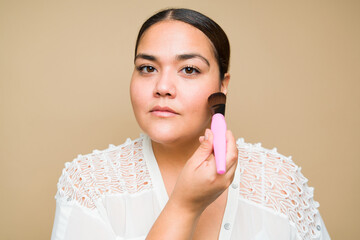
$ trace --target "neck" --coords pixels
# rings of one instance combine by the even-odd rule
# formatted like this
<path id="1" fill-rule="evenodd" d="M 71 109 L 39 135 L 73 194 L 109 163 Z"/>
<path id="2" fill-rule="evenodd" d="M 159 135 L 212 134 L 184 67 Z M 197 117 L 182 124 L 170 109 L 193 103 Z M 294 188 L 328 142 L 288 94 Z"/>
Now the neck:
<path id="1" fill-rule="evenodd" d="M 165 167 L 167 169 L 171 168 L 176 171 L 180 171 L 183 168 L 187 161 L 193 154 L 200 145 L 198 138 L 192 140 L 179 143 L 163 144 L 152 141 L 152 146 L 155 157 L 159 166 Z"/>

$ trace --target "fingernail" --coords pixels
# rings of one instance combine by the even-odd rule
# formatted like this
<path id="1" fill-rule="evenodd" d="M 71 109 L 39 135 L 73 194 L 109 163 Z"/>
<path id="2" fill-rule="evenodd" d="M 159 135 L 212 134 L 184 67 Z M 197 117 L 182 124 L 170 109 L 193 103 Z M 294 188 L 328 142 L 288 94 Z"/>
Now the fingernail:
<path id="1" fill-rule="evenodd" d="M 204 140 L 208 140 L 209 135 L 208 130 L 207 128 L 205 132 Z"/>

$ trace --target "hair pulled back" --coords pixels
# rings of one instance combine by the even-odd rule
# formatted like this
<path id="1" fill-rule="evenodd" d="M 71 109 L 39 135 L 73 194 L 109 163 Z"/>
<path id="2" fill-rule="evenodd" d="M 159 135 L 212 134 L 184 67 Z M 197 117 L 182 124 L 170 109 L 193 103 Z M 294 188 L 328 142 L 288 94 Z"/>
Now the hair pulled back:
<path id="1" fill-rule="evenodd" d="M 211 42 L 213 46 L 214 53 L 217 60 L 220 72 L 220 79 L 223 80 L 226 72 L 227 74 L 229 66 L 230 48 L 229 41 L 225 33 L 221 27 L 214 21 L 208 17 L 196 11 L 190 9 L 180 8 L 172 8 L 163 10 L 150 17 L 149 19 L 145 21 L 139 31 L 136 42 L 135 51 L 136 56 L 139 43 L 145 31 L 153 25 L 159 22 L 167 20 L 175 20 L 183 22 L 189 24 L 203 32 L 208 38 Z"/>

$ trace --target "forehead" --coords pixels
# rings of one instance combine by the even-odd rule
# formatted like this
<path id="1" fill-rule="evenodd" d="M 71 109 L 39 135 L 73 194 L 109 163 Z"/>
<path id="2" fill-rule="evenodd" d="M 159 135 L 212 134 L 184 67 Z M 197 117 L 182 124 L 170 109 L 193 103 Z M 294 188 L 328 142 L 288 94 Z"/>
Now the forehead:
<path id="1" fill-rule="evenodd" d="M 145 52 L 150 54 L 159 55 L 175 55 L 189 52 L 202 54 L 210 58 L 214 58 L 213 46 L 210 40 L 203 32 L 189 24 L 180 21 L 172 20 L 166 20 L 155 24 L 145 31 L 139 42 L 137 53 L 141 53 Z"/>

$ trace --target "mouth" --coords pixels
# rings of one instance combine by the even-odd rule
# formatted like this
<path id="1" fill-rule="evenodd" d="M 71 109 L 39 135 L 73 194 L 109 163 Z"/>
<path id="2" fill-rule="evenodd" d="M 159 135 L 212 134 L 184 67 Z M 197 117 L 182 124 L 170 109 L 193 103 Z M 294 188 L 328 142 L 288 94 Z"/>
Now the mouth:
<path id="1" fill-rule="evenodd" d="M 150 110 L 150 113 L 158 117 L 164 117 L 164 118 L 168 117 L 172 117 L 180 114 L 178 113 L 174 110 L 169 107 L 166 107 L 156 106 Z"/>

